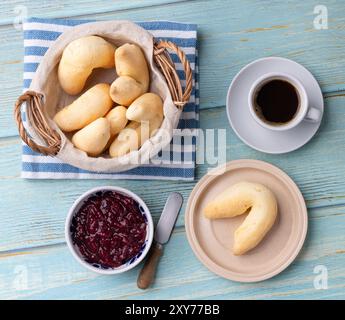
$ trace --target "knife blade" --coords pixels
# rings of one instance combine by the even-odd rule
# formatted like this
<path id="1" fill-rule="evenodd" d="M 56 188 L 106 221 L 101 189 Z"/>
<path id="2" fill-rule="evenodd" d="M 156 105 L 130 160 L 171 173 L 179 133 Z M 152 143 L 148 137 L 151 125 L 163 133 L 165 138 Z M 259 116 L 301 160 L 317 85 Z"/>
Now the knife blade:
<path id="1" fill-rule="evenodd" d="M 160 218 L 158 223 L 156 229 L 154 236 L 154 242 L 149 252 L 148 257 L 138 277 L 137 286 L 141 289 L 145 289 L 149 287 L 152 282 L 154 278 L 157 266 L 160 258 L 163 253 L 163 245 L 169 241 L 171 234 L 176 222 L 178 215 L 183 203 L 183 196 L 179 193 L 175 192 L 170 194 L 166 202 Z"/>
<path id="2" fill-rule="evenodd" d="M 161 244 L 165 244 L 169 241 L 172 231 L 174 227 L 181 207 L 183 202 L 183 196 L 179 193 L 175 192 L 170 194 L 166 202 L 160 218 L 155 231 L 154 238 L 155 241 Z"/>

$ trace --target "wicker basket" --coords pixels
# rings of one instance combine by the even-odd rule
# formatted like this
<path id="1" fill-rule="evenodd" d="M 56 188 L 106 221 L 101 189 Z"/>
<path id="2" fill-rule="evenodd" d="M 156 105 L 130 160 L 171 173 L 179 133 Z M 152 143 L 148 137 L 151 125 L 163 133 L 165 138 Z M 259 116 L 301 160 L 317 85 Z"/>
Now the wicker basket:
<path id="1" fill-rule="evenodd" d="M 147 162 L 168 144 L 171 140 L 173 131 L 177 126 L 179 117 L 184 106 L 189 100 L 192 89 L 192 72 L 188 61 L 183 51 L 172 42 L 166 41 L 154 42 L 152 35 L 140 27 L 129 21 L 110 21 L 106 22 L 88 23 L 73 28 L 61 35 L 47 52 L 42 61 L 36 73 L 29 90 L 20 96 L 15 104 L 14 115 L 21 138 L 32 150 L 45 155 L 54 156 L 65 162 L 86 170 L 105 172 L 119 172 L 130 169 Z M 164 83 L 170 96 L 169 98 L 178 112 L 172 118 L 164 112 L 165 117 L 162 126 L 169 132 L 168 139 L 160 139 L 156 137 L 159 133 L 160 129 L 155 136 L 147 141 L 143 145 L 138 151 L 134 151 L 127 155 L 119 158 L 107 158 L 102 156 L 97 158 L 88 157 L 84 152 L 75 150 L 66 136 L 55 124 L 47 111 L 47 104 L 52 102 L 44 91 L 44 79 L 39 79 L 49 72 L 56 72 L 56 68 L 63 49 L 72 39 L 91 34 L 102 36 L 107 38 L 111 37 L 110 32 L 114 30 L 114 35 L 124 31 L 135 35 L 134 40 L 131 35 L 128 42 L 136 42 L 143 48 L 141 41 L 146 41 L 144 47 L 148 45 L 148 41 L 152 41 L 149 45 L 154 47 L 149 50 L 152 55 L 151 62 L 151 72 L 158 72 L 165 77 Z M 184 90 L 182 88 L 181 82 L 169 54 L 168 50 L 175 52 L 178 56 L 183 66 L 186 82 Z M 27 123 L 24 127 L 22 117 L 22 106 L 25 102 L 26 107 Z M 140 158 L 140 162 L 131 163 L 131 153 L 138 153 L 135 158 Z M 67 154 L 75 152 L 76 156 L 71 160 Z M 101 31 L 106 29 L 106 35 Z M 56 65 L 51 65 L 53 60 Z M 122 36 L 126 39 L 126 35 Z"/>

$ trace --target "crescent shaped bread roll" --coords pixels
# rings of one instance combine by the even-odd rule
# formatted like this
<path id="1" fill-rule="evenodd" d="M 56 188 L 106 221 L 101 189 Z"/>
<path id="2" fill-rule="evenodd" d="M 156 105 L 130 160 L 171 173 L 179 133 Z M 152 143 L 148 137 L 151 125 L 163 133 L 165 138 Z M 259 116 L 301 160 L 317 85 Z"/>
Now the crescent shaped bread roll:
<path id="1" fill-rule="evenodd" d="M 110 125 L 109 121 L 105 118 L 99 118 L 80 130 L 75 133 L 72 138 L 72 142 L 76 148 L 86 152 L 90 156 L 96 157 L 101 154 L 104 149 L 110 138 Z"/>
<path id="2" fill-rule="evenodd" d="M 135 98 L 140 96 L 143 92 L 143 90 L 141 84 L 134 79 L 128 76 L 119 76 L 111 85 L 110 90 L 110 94 L 113 100 L 117 103 L 125 106 L 129 106 Z"/>
<path id="3" fill-rule="evenodd" d="M 116 71 L 119 77 L 112 83 L 110 90 L 110 95 L 114 102 L 124 106 L 128 106 L 138 97 L 148 91 L 149 85 L 149 68 L 144 54 L 140 47 L 134 44 L 126 43 L 115 50 L 115 65 Z"/>
<path id="4" fill-rule="evenodd" d="M 142 143 L 141 142 L 143 138 L 142 134 L 144 130 L 141 125 L 141 123 L 132 121 L 123 129 L 120 132 L 116 139 L 111 144 L 109 149 L 109 153 L 111 157 L 119 157 L 131 152 L 137 150 L 141 147 Z"/>
<path id="5" fill-rule="evenodd" d="M 144 143 L 146 141 L 155 134 L 157 129 L 159 129 L 162 121 L 162 117 L 158 116 L 153 118 L 148 121 L 144 121 L 140 122 L 132 121 L 123 129 L 120 132 L 110 146 L 109 153 L 111 157 L 119 157 L 131 152 L 139 149 Z"/>
<path id="6" fill-rule="evenodd" d="M 65 92 L 71 95 L 76 95 L 82 91 L 89 76 L 95 68 L 114 68 L 115 64 L 114 57 L 115 48 L 113 45 L 102 38 L 97 36 L 87 36 L 75 40 L 69 43 L 64 50 L 58 68 L 58 76 L 60 84 Z"/>
<path id="7" fill-rule="evenodd" d="M 257 246 L 274 224 L 277 214 L 277 202 L 275 197 L 271 190 L 261 184 L 248 182 L 240 182 L 228 188 L 220 194 L 212 201 L 205 206 L 204 213 L 205 217 L 212 219 L 228 218 L 237 216 L 246 213 L 249 208 L 250 210 L 244 221 L 236 230 L 234 236 L 234 242 L 233 251 L 235 255 L 241 255 Z"/>
<path id="8" fill-rule="evenodd" d="M 154 93 L 145 93 L 135 100 L 128 108 L 126 114 L 127 119 L 138 122 L 143 121 L 147 121 L 153 118 L 158 117 L 163 117 L 163 102 L 160 96 Z"/>
<path id="9" fill-rule="evenodd" d="M 126 108 L 122 106 L 116 106 L 116 107 L 109 111 L 107 115 L 106 114 L 106 118 L 110 123 L 110 128 L 111 136 L 113 137 L 117 134 L 123 129 L 124 129 L 127 124 L 128 120 L 126 117 L 127 108 Z"/>
<path id="10" fill-rule="evenodd" d="M 95 120 L 105 115 L 111 109 L 113 102 L 109 95 L 109 84 L 101 83 L 92 87 L 71 103 L 70 105 L 66 106 L 54 116 L 54 120 L 58 127 L 65 132 L 69 132 L 81 129 Z"/>
<path id="11" fill-rule="evenodd" d="M 145 93 L 133 102 L 126 111 L 126 118 L 131 121 L 125 128 L 121 130 L 110 146 L 109 153 L 111 157 L 117 157 L 122 156 L 132 151 L 138 150 L 143 144 L 147 140 L 156 133 L 157 129 L 159 129 L 163 120 L 163 103 L 161 98 L 157 95 L 153 93 Z"/>
<path id="12" fill-rule="evenodd" d="M 116 106 L 108 112 L 108 114 L 104 117 L 109 121 L 110 125 L 110 138 L 104 150 L 104 151 L 108 149 L 120 131 L 125 128 L 128 122 L 128 118 L 127 120 L 126 115 L 127 108 L 123 106 Z"/>

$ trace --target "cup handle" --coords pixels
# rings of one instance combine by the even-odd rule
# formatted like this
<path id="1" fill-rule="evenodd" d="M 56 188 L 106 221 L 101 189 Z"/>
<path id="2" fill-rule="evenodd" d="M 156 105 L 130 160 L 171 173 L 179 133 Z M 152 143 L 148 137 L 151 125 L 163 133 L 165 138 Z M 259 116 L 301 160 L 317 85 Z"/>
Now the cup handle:
<path id="1" fill-rule="evenodd" d="M 319 122 L 321 117 L 321 112 L 320 110 L 316 108 L 310 107 L 304 119 L 305 121 L 312 122 Z"/>

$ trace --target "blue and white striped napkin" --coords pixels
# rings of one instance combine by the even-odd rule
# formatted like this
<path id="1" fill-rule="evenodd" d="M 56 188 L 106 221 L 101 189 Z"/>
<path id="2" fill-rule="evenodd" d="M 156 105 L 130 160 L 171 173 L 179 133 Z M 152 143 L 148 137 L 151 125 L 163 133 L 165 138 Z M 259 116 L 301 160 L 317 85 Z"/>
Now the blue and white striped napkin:
<path id="1" fill-rule="evenodd" d="M 190 101 L 184 108 L 178 128 L 183 130 L 183 137 L 178 132 L 173 138 L 168 152 L 164 152 L 159 155 L 159 164 L 150 163 L 121 173 L 106 173 L 86 171 L 64 163 L 56 158 L 39 154 L 31 150 L 27 145 L 23 144 L 22 167 L 22 177 L 33 179 L 151 179 L 174 180 L 194 180 L 196 153 L 196 136 L 199 123 L 199 105 L 197 76 L 198 72 L 197 53 L 196 47 L 197 43 L 197 25 L 162 21 L 154 22 L 142 22 L 138 24 L 153 34 L 157 40 L 163 39 L 172 41 L 184 50 L 191 64 L 194 85 Z M 24 34 L 24 91 L 28 89 L 35 72 L 49 46 L 56 40 L 61 33 L 76 25 L 93 21 L 30 18 L 23 24 Z M 185 79 L 182 66 L 177 56 L 173 54 L 172 58 L 176 65 L 180 77 Z"/>

